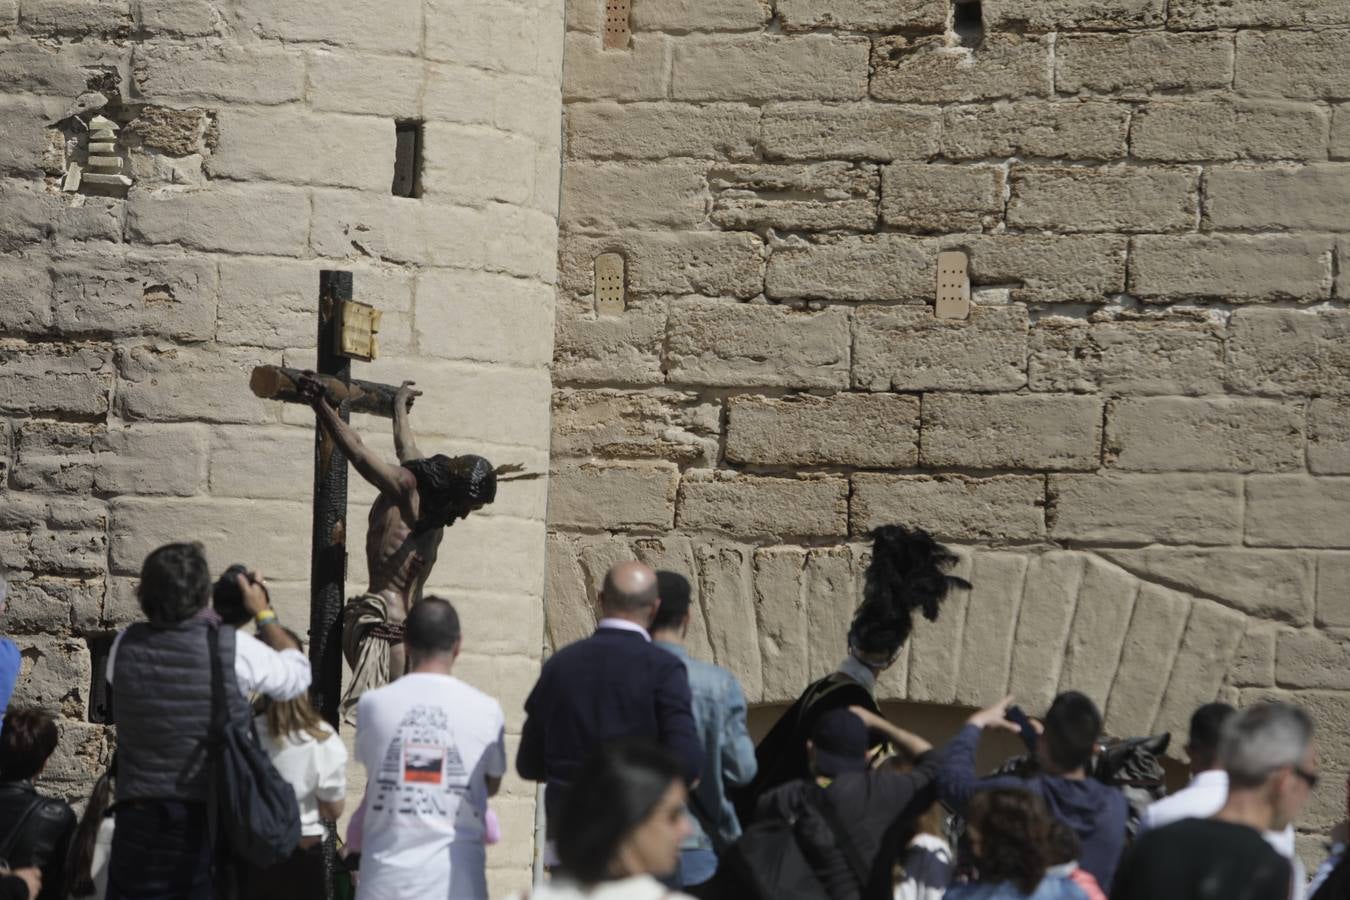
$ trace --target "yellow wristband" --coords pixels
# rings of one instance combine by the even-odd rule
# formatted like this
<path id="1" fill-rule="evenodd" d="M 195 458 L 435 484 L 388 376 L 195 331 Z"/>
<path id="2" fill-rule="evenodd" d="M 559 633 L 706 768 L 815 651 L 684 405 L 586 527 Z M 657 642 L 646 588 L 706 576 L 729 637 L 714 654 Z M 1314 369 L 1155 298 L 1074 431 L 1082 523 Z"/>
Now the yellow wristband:
<path id="1" fill-rule="evenodd" d="M 266 625 L 277 622 L 278 618 L 277 614 L 272 609 L 265 609 L 256 615 L 255 620 L 256 626 L 260 628 Z"/>

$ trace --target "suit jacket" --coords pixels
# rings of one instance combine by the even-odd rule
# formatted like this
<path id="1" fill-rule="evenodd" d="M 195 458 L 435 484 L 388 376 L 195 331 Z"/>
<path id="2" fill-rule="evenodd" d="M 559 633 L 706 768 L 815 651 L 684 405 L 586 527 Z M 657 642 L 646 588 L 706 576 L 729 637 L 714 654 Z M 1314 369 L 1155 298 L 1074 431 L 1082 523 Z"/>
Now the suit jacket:
<path id="1" fill-rule="evenodd" d="M 602 627 L 590 637 L 564 647 L 547 660 L 525 704 L 526 716 L 516 762 L 518 774 L 525 779 L 546 782 L 545 803 L 550 822 L 554 817 L 561 787 L 570 783 L 586 760 L 606 743 L 622 737 L 646 736 L 660 743 L 680 760 L 686 781 L 692 784 L 699 776 L 704 758 L 692 713 L 691 695 L 685 666 L 678 657 L 657 647 L 638 632 Z"/>

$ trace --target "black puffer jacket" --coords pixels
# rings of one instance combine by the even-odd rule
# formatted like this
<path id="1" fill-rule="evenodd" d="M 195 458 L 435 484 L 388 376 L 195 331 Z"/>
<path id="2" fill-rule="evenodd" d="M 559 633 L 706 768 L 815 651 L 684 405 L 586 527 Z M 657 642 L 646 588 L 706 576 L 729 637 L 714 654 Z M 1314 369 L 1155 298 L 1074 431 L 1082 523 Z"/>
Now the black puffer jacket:
<path id="1" fill-rule="evenodd" d="M 0 781 L 0 851 L 11 868 L 37 867 L 42 871 L 43 887 L 37 900 L 65 900 L 65 867 L 68 851 L 77 826 L 77 818 L 69 805 L 61 800 L 40 796 L 30 781 Z"/>

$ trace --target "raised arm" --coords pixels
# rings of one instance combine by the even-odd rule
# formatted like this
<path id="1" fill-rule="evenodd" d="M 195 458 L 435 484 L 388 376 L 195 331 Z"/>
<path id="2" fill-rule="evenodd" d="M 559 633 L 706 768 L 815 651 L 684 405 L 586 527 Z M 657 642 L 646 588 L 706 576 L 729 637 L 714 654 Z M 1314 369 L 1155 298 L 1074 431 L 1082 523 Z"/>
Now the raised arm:
<path id="1" fill-rule="evenodd" d="M 380 459 L 378 455 L 365 446 L 359 435 L 338 414 L 326 401 L 322 387 L 307 375 L 301 377 L 297 385 L 301 394 L 314 408 L 320 424 L 334 440 L 362 477 L 382 493 L 395 498 L 406 498 L 415 487 L 410 474 L 399 467 L 391 465 Z"/>
<path id="2" fill-rule="evenodd" d="M 416 445 L 415 438 L 410 425 L 409 418 L 410 408 L 417 397 L 423 392 L 413 389 L 414 382 L 405 380 L 397 391 L 394 402 L 393 431 L 394 441 L 397 457 L 401 463 L 423 458 Z"/>

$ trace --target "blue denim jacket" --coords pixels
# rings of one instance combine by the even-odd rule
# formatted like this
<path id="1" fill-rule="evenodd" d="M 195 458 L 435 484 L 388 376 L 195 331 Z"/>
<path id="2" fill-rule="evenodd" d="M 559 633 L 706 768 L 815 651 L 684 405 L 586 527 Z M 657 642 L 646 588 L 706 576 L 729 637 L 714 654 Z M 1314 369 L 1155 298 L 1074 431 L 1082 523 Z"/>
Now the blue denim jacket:
<path id="1" fill-rule="evenodd" d="M 676 643 L 656 642 L 658 646 L 678 656 L 686 666 L 692 698 L 692 709 L 699 740 L 704 752 L 704 769 L 696 791 L 701 807 L 717 819 L 715 826 L 722 841 L 728 845 L 741 835 L 742 830 L 733 806 L 727 797 L 727 786 L 745 786 L 754 778 L 757 768 L 754 744 L 747 730 L 747 706 L 742 690 L 735 677 L 723 668 L 690 658 L 685 648 Z M 714 845 L 690 806 L 694 834 L 682 844 L 682 849 L 712 849 Z"/>

